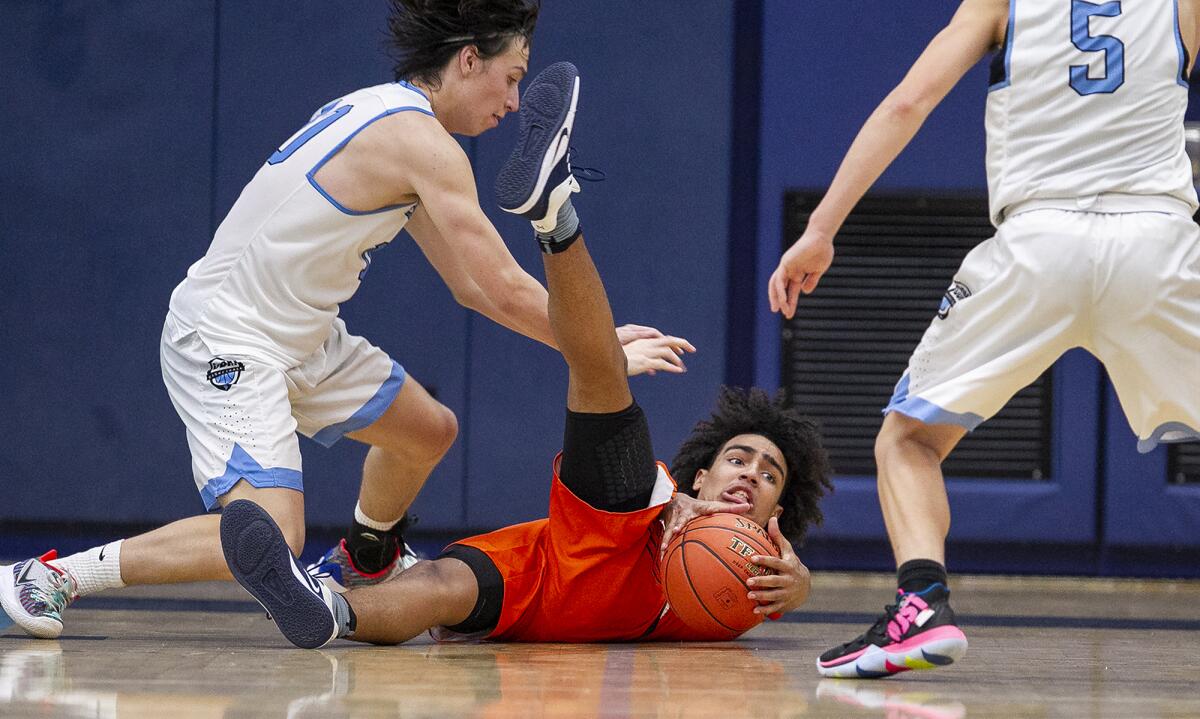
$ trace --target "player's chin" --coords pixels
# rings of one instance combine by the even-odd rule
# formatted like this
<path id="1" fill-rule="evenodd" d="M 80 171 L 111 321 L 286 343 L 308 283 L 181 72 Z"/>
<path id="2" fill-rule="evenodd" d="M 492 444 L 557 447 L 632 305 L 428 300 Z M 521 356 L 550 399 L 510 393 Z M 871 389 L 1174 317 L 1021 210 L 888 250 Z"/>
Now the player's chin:
<path id="1" fill-rule="evenodd" d="M 479 136 L 486 132 L 499 126 L 501 122 L 502 118 L 495 114 L 493 114 L 481 120 L 480 125 L 477 130 L 472 136 Z"/>

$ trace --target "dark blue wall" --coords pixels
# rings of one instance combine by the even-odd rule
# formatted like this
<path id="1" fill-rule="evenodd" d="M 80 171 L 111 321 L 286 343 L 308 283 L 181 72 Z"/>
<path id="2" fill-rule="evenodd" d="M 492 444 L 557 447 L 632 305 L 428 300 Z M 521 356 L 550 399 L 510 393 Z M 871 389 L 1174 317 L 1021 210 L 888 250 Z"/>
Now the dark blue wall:
<path id="1" fill-rule="evenodd" d="M 170 291 L 207 247 L 213 230 L 259 165 L 323 103 L 352 89 L 392 79 L 383 48 L 386 5 L 382 0 L 252 3 L 138 1 L 94 6 L 78 3 L 6 2 L 0 27 L 0 84 L 9 96 L 0 135 L 5 163 L 0 221 L 3 348 L 11 379 L 0 398 L 0 521 L 161 522 L 203 511 L 192 483 L 184 434 L 159 377 L 157 345 Z M 652 324 L 690 338 L 701 349 L 684 377 L 636 378 L 633 389 L 650 416 L 656 446 L 665 459 L 708 406 L 725 371 L 725 235 L 728 225 L 732 55 L 731 6 L 722 0 L 675 5 L 607 0 L 546 3 L 533 45 L 532 70 L 569 58 L 582 69 L 582 95 L 576 142 L 578 163 L 602 168 L 609 177 L 577 200 L 593 253 L 608 284 L 618 321 Z M 378 255 L 361 293 L 343 308 L 349 327 L 383 347 L 460 416 L 462 436 L 417 503 L 424 528 L 489 528 L 545 513 L 550 460 L 561 442 L 566 367 L 556 353 L 458 308 L 406 235 Z M 308 519 L 315 526 L 342 526 L 353 508 L 363 450 L 347 440 L 328 451 L 304 440 Z M 476 165 L 482 203 L 492 207 L 492 179 L 515 139 L 517 118 L 487 136 L 464 142 Z M 540 278 L 540 262 L 527 224 L 490 211 L 519 261 Z"/>
<path id="2" fill-rule="evenodd" d="M 764 284 L 776 266 L 785 240 L 783 200 L 788 189 L 824 192 L 856 133 L 880 101 L 895 87 L 930 40 L 950 19 L 959 3 L 925 0 L 907 3 L 899 13 L 893 3 L 799 3 L 788 0 L 765 0 L 763 7 L 758 206 L 754 311 L 756 352 L 750 373 L 762 387 L 779 385 L 781 357 L 781 317 L 770 313 Z M 1200 486 L 1167 486 L 1165 447 L 1143 457 L 1134 451 L 1135 438 L 1106 385 L 1097 362 L 1080 351 L 1068 354 L 1054 369 L 1053 476 L 1043 483 L 947 478 L 954 525 L 951 538 L 981 541 L 1096 543 L 1103 546 L 1200 547 Z M 920 132 L 875 185 L 875 191 L 957 191 L 986 194 L 984 113 L 990 57 L 971 70 L 931 115 Z M 840 478 L 825 505 L 826 526 L 814 534 L 818 539 L 886 538 L 873 477 Z M 999 558 L 981 566 L 999 567 Z"/>
<path id="3" fill-rule="evenodd" d="M 918 0 L 905 4 L 903 13 L 886 3 L 795 3 L 790 0 L 765 0 L 764 12 L 758 232 L 758 284 L 763 288 L 755 297 L 759 344 L 755 365 L 755 382 L 763 386 L 778 385 L 781 354 L 779 315 L 770 314 L 764 283 L 776 267 L 783 244 L 783 195 L 788 189 L 825 190 L 852 140 L 875 107 L 896 86 L 931 38 L 948 22 L 958 4 L 935 0 Z M 987 192 L 984 162 L 985 143 L 982 118 L 987 86 L 986 66 L 975 67 L 932 114 L 918 135 L 875 186 L 879 190 L 931 189 Z"/>
<path id="4" fill-rule="evenodd" d="M 384 51 L 385 0 L 262 2 L 130 0 L 100 5 L 17 0 L 0 9 L 0 83 L 9 98 L 0 121 L 0 258 L 0 348 L 10 379 L 0 399 L 0 523 L 157 523 L 202 511 L 191 480 L 185 436 L 159 378 L 157 342 L 170 291 L 207 247 L 216 226 L 262 161 L 322 104 L 351 90 L 391 79 Z M 610 178 L 577 198 L 590 246 L 609 287 L 617 321 L 651 324 L 688 337 L 701 349 L 684 377 L 635 378 L 633 388 L 649 416 L 657 453 L 667 460 L 694 421 L 706 413 L 722 379 L 779 386 L 779 318 L 767 311 L 765 284 L 783 246 L 783 194 L 789 189 L 823 190 L 863 121 L 954 11 L 955 3 L 918 0 L 896 14 L 893 2 L 547 0 L 534 43 L 531 70 L 571 58 L 583 72 L 576 163 L 603 169 Z M 549 464 L 561 437 L 566 370 L 557 354 L 458 307 L 406 235 L 376 256 L 368 281 L 342 312 L 352 330 L 382 346 L 459 415 L 462 435 L 417 502 L 423 528 L 465 532 L 538 516 L 545 510 Z M 1069 483 L 1094 488 L 1086 507 L 1100 507 L 1096 526 L 1071 527 L 1074 533 L 1126 544 L 1178 541 L 1196 522 L 1160 522 L 1179 529 L 1166 538 L 1143 533 L 1119 507 L 1135 500 L 1115 483 L 1137 474 L 1140 487 L 1158 486 L 1163 454 L 1133 458 L 1130 437 L 1094 366 L 1082 361 L 1070 372 L 1080 416 L 1064 417 L 1055 457 L 1083 457 Z M 987 72 L 981 65 L 951 93 L 877 187 L 985 192 L 983 127 Z M 328 451 L 304 440 L 307 510 L 311 526 L 342 526 L 353 507 L 364 449 L 346 441 Z M 821 537 L 882 537 L 872 478 L 848 478 L 828 507 L 853 509 L 839 520 L 836 510 Z M 496 131 L 462 143 L 474 161 L 483 207 L 492 208 L 492 179 L 515 139 L 514 117 Z M 540 262 L 523 221 L 489 211 L 520 263 L 540 277 Z M 956 513 L 956 533 L 974 534 Z M 1105 523 L 1103 513 L 1130 519 Z"/>

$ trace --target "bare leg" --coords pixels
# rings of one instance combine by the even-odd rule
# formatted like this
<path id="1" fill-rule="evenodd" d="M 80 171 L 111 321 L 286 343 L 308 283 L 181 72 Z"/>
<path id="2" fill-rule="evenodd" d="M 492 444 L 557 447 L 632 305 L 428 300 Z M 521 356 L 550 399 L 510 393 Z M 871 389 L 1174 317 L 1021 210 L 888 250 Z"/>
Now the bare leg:
<path id="1" fill-rule="evenodd" d="M 965 434 L 965 429 L 952 425 L 929 425 L 893 411 L 885 419 L 875 447 L 878 470 L 878 488 L 881 506 L 897 565 L 913 559 L 929 559 L 945 565 L 944 546 L 950 523 L 950 511 L 940 464 Z"/>
<path id="2" fill-rule="evenodd" d="M 451 411 L 432 397 L 415 379 L 409 376 L 395 399 L 381 417 L 372 424 L 346 436 L 371 446 L 364 464 L 358 504 L 367 516 L 382 521 L 398 520 L 412 503 L 429 475 L 452 445 L 457 435 L 457 420 Z"/>
<path id="3" fill-rule="evenodd" d="M 232 579 L 222 553 L 219 531 L 219 515 L 209 515 L 186 518 L 126 540 L 121 546 L 120 565 L 121 578 L 126 585 L 159 584 Z M 240 480 L 232 490 L 221 498 L 222 506 L 235 499 L 248 499 L 262 506 L 281 527 L 292 551 L 298 555 L 304 543 L 303 496 L 299 491 L 282 488 L 257 489 Z"/>
<path id="4" fill-rule="evenodd" d="M 589 413 L 605 413 L 621 411 L 632 404 L 626 373 L 625 355 L 615 334 L 612 314 L 604 287 L 587 250 L 584 238 L 580 238 L 565 251 L 555 255 L 543 255 L 549 293 L 549 318 L 556 342 L 569 367 L 568 408 L 574 412 Z"/>
<path id="5" fill-rule="evenodd" d="M 343 595 L 355 611 L 358 623 L 352 640 L 380 644 L 392 644 L 406 641 L 433 627 L 454 625 L 464 621 L 472 613 L 478 594 L 478 583 L 471 569 L 459 559 L 444 558 L 419 563 L 390 581 L 380 584 L 351 590 Z"/>

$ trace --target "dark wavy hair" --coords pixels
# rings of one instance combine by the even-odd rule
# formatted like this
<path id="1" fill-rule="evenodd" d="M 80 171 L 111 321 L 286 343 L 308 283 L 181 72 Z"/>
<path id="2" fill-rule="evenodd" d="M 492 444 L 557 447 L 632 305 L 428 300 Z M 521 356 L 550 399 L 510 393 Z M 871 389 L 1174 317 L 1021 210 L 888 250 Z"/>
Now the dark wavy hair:
<path id="1" fill-rule="evenodd" d="M 505 52 L 512 40 L 522 38 L 528 43 L 532 38 L 540 7 L 540 0 L 390 0 L 391 12 L 388 22 L 390 37 L 389 45 L 395 57 L 394 74 L 396 80 L 417 80 L 437 87 L 441 80 L 441 73 L 447 62 L 465 46 L 474 45 L 485 60 Z"/>
<path id="2" fill-rule="evenodd" d="M 766 437 L 782 451 L 786 465 L 786 478 L 779 502 L 783 510 L 779 518 L 780 530 L 796 547 L 802 544 L 809 526 L 820 524 L 824 520 L 819 505 L 820 498 L 833 489 L 830 479 L 832 471 L 816 422 L 785 406 L 782 392 L 773 399 L 759 388 L 744 390 L 723 386 L 720 390 L 715 411 L 710 418 L 697 423 L 672 462 L 671 472 L 682 492 L 694 497 L 698 493 L 693 483 L 699 469 L 711 469 L 720 449 L 733 437 L 744 434 L 756 434 Z"/>

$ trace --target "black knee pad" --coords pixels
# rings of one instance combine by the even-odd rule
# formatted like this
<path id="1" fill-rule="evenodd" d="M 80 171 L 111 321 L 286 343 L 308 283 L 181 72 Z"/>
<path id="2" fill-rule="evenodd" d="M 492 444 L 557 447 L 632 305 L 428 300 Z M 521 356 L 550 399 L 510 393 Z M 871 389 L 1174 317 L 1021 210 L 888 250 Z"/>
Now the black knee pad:
<path id="1" fill-rule="evenodd" d="M 599 414 L 567 412 L 564 435 L 563 454 L 559 471 L 560 481 L 578 497 L 596 509 L 613 512 L 628 512 L 643 509 L 648 505 L 657 477 L 657 469 L 645 415 L 636 402 L 621 412 Z"/>

